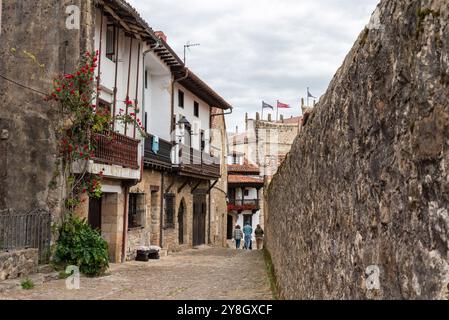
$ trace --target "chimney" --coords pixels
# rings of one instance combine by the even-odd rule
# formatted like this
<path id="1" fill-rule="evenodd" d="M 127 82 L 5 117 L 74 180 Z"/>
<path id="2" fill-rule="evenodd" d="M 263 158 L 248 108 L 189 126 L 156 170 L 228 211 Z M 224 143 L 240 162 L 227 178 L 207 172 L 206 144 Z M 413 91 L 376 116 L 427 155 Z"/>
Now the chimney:
<path id="1" fill-rule="evenodd" d="M 284 119 L 283 115 L 280 115 L 280 120 L 283 124 L 284 123 Z"/>
<path id="2" fill-rule="evenodd" d="M 259 121 L 260 119 L 260 115 L 258 111 L 256 114 L 256 121 Z"/>
<path id="3" fill-rule="evenodd" d="M 268 122 L 271 122 L 272 119 L 271 114 L 268 114 Z"/>
<path id="4" fill-rule="evenodd" d="M 165 42 L 167 42 L 167 37 L 163 31 L 158 31 L 154 32 L 157 37 L 161 39 Z"/>
<path id="5" fill-rule="evenodd" d="M 238 126 L 236 126 L 236 133 L 238 134 L 239 133 L 238 128 Z"/>

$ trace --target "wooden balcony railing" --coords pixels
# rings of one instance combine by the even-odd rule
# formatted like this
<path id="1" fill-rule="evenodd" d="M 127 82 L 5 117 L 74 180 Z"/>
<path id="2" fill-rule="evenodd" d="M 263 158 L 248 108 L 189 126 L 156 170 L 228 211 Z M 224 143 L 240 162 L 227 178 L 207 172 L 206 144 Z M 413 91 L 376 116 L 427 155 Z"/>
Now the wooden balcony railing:
<path id="1" fill-rule="evenodd" d="M 155 137 L 153 135 L 149 135 L 145 140 L 144 161 L 145 165 L 156 167 L 171 168 L 172 166 L 171 154 L 172 150 L 172 143 L 163 139 L 159 139 L 159 143 L 157 148 L 154 147 L 154 141 Z"/>
<path id="2" fill-rule="evenodd" d="M 200 177 L 209 178 L 219 178 L 221 175 L 220 159 L 209 154 L 192 148 L 184 145 L 181 145 L 179 149 L 179 161 L 178 166 L 180 171 L 184 173 Z"/>
<path id="3" fill-rule="evenodd" d="M 139 168 L 138 159 L 138 147 L 140 141 L 115 132 L 108 132 L 106 133 L 93 135 L 96 142 L 96 148 L 93 160 L 96 162 L 111 165 L 118 165 L 126 168 L 137 169 Z"/>
<path id="4" fill-rule="evenodd" d="M 255 210 L 259 210 L 260 208 L 260 199 L 230 199 L 229 203 L 228 204 L 228 211 L 238 211 Z"/>

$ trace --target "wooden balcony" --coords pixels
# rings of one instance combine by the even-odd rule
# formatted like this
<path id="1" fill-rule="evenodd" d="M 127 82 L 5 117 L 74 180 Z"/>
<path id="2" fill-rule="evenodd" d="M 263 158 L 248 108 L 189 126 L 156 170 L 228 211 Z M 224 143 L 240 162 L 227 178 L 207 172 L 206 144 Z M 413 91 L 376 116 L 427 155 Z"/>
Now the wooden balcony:
<path id="1" fill-rule="evenodd" d="M 172 143 L 166 140 L 160 139 L 157 147 L 155 147 L 155 137 L 151 134 L 145 141 L 144 162 L 145 166 L 150 167 L 157 169 L 172 169 L 172 162 L 171 157 L 172 147 Z"/>
<path id="2" fill-rule="evenodd" d="M 260 210 L 260 199 L 231 199 L 228 204 L 228 211 L 241 211 L 252 210 L 250 211 L 256 210 Z"/>
<path id="3" fill-rule="evenodd" d="M 138 147 L 140 141 L 115 132 L 106 132 L 108 133 L 94 135 L 94 139 L 96 140 L 96 148 L 93 160 L 98 163 L 121 166 L 125 168 L 135 169 L 135 170 L 139 169 L 138 156 Z"/>
<path id="4" fill-rule="evenodd" d="M 191 176 L 204 179 L 211 179 L 209 180 L 219 179 L 221 176 L 221 172 L 220 159 L 204 152 L 199 151 L 187 146 L 183 145 L 178 145 L 178 156 L 176 161 L 175 166 L 179 171 L 181 175 Z"/>

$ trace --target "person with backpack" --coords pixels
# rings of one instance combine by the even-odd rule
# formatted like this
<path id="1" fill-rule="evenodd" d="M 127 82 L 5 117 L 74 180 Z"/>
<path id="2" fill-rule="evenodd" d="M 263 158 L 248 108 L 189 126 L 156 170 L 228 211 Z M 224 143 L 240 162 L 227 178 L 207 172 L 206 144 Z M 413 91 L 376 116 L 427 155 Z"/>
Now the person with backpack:
<path id="1" fill-rule="evenodd" d="M 264 236 L 264 232 L 260 225 L 257 225 L 256 230 L 255 228 L 255 233 L 257 248 L 257 250 L 261 250 L 262 248 Z"/>
<path id="2" fill-rule="evenodd" d="M 244 245 L 244 249 L 249 250 L 253 249 L 252 248 L 252 237 L 253 229 L 248 221 L 243 229 L 244 238 L 245 242 Z"/>
<path id="3" fill-rule="evenodd" d="M 240 249 L 241 241 L 243 237 L 244 236 L 242 231 L 240 225 L 236 225 L 236 226 L 233 232 L 233 238 L 235 241 L 236 245 L 236 249 L 238 250 Z"/>

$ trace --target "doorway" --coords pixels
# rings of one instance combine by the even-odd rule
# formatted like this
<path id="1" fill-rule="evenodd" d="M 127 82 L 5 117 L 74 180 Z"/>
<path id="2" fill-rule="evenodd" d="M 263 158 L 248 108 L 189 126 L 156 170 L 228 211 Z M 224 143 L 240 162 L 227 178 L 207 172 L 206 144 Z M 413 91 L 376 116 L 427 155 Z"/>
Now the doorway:
<path id="1" fill-rule="evenodd" d="M 89 224 L 92 228 L 101 232 L 101 225 L 102 221 L 101 217 L 102 205 L 102 198 L 89 198 L 89 205 L 88 222 Z"/>
<path id="2" fill-rule="evenodd" d="M 227 239 L 230 240 L 233 238 L 233 216 L 229 215 L 227 217 Z"/>
<path id="3" fill-rule="evenodd" d="M 184 244 L 184 219 L 185 209 L 184 198 L 181 202 L 178 212 L 178 240 L 180 245 Z"/>
<path id="4" fill-rule="evenodd" d="M 203 245 L 206 243 L 205 234 L 206 236 L 206 194 L 195 194 L 193 204 L 193 247 Z"/>

